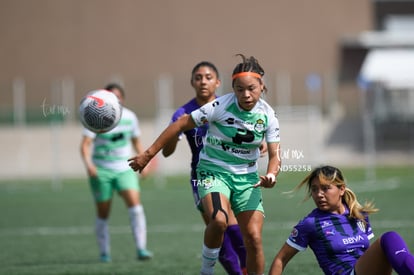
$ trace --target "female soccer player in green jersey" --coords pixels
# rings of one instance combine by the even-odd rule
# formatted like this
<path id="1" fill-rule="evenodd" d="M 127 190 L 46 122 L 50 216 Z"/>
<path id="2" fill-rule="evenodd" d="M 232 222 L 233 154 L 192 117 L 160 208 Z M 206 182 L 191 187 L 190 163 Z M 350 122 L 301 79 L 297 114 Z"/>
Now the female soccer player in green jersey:
<path id="1" fill-rule="evenodd" d="M 264 274 L 264 256 L 262 244 L 262 228 L 264 220 L 261 187 L 270 188 L 275 186 L 280 165 L 279 144 L 279 123 L 271 106 L 260 97 L 266 90 L 263 80 L 264 71 L 254 57 L 247 58 L 242 55 L 238 55 L 243 59 L 233 70 L 232 79 L 233 92 L 219 97 L 213 101 L 204 105 L 190 114 L 181 116 L 177 121 L 169 125 L 144 153 L 130 159 L 130 167 L 136 171 L 141 171 L 148 163 L 169 141 L 180 133 L 207 123 L 209 124 L 203 147 L 197 167 L 197 184 L 203 210 L 209 218 L 204 235 L 201 274 L 213 274 L 223 239 L 223 235 L 228 225 L 228 212 L 232 209 L 238 221 L 243 237 L 247 254 L 247 274 Z M 268 162 L 266 175 L 259 176 L 258 172 L 257 161 L 260 156 L 260 147 L 263 139 L 267 142 L 268 152 Z"/>
<path id="2" fill-rule="evenodd" d="M 95 200 L 97 217 L 96 216 L 95 229 L 100 252 L 100 259 L 103 263 L 111 261 L 110 250 L 110 239 L 109 235 L 108 222 L 113 194 L 115 190 L 123 199 L 128 210 L 131 227 L 136 246 L 138 259 L 142 260 L 151 258 L 153 253 L 146 249 L 147 238 L 145 213 L 140 198 L 140 190 L 138 177 L 129 167 L 126 160 L 132 155 L 132 148 L 138 153 L 144 152 L 140 139 L 141 133 L 137 116 L 130 110 L 125 107 L 123 107 L 121 120 L 117 126 L 109 132 L 96 134 L 86 129 L 83 130 L 83 137 L 81 143 L 81 156 L 86 167 L 92 192 Z M 119 98 L 122 104 L 124 98 L 124 90 L 119 84 L 108 84 L 105 89 L 114 93 Z"/>

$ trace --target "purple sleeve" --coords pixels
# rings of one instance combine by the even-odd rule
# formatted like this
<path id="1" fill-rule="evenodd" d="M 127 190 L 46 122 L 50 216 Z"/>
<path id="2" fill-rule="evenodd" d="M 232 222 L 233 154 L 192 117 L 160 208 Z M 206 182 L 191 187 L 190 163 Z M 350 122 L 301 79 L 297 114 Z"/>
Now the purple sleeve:
<path id="1" fill-rule="evenodd" d="M 173 115 L 171 119 L 171 123 L 176 122 L 174 121 L 178 120 L 178 118 L 185 114 L 185 112 L 184 108 L 180 108 L 176 110 Z"/>
<path id="2" fill-rule="evenodd" d="M 302 251 L 306 249 L 309 244 L 309 240 L 311 235 L 312 227 L 313 226 L 308 226 L 313 223 L 310 223 L 307 217 L 306 219 L 301 220 L 293 229 L 287 241 L 288 244 L 294 248 L 300 251 Z"/>

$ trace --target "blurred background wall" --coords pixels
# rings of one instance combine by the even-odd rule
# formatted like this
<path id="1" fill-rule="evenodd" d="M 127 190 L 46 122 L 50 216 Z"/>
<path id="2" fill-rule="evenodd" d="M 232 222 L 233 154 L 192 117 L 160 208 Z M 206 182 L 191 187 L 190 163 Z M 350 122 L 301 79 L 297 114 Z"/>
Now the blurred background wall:
<path id="1" fill-rule="evenodd" d="M 215 63 L 219 69 L 223 83 L 220 93 L 231 92 L 230 77 L 233 67 L 240 61 L 234 54 L 254 55 L 266 70 L 266 84 L 269 89 L 266 99 L 275 107 L 280 119 L 284 152 L 284 164 L 289 165 L 315 165 L 327 162 L 338 165 L 363 165 L 372 167 L 383 164 L 413 164 L 414 135 L 412 114 L 392 122 L 394 135 L 385 135 L 378 131 L 374 112 L 367 102 L 378 102 L 365 95 L 375 93 L 368 84 L 377 83 L 379 79 L 364 79 L 365 86 L 357 86 L 361 68 L 370 50 L 381 48 L 402 48 L 411 50 L 414 44 L 408 37 L 413 37 L 413 28 L 402 28 L 406 31 L 395 40 L 383 36 L 390 14 L 405 19 L 403 26 L 409 26 L 414 12 L 413 1 L 323 0 L 204 1 L 118 0 L 0 0 L 0 145 L 0 177 L 52 177 L 85 175 L 79 155 L 80 125 L 77 119 L 77 106 L 82 96 L 88 91 L 102 87 L 112 80 L 124 84 L 127 94 L 127 106 L 136 112 L 140 118 L 144 133 L 144 143 L 148 146 L 167 124 L 172 111 L 194 95 L 189 83 L 191 70 L 196 63 L 205 59 Z M 169 159 L 157 158 L 161 173 L 188 171 L 189 153 L 183 141 L 179 154 Z M 408 99 L 397 100 L 397 106 L 403 102 L 411 102 L 412 87 L 399 88 Z"/>

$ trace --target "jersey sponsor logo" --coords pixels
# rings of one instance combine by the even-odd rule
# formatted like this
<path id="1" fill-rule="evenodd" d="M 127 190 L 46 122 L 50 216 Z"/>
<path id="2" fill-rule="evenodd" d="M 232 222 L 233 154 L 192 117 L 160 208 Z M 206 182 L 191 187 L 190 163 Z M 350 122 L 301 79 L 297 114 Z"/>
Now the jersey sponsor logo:
<path id="1" fill-rule="evenodd" d="M 229 145 L 222 144 L 222 147 L 223 151 L 228 151 L 235 154 L 246 155 L 250 154 L 252 152 L 249 149 L 237 148 L 230 147 Z"/>
<path id="2" fill-rule="evenodd" d="M 255 122 L 245 121 L 232 117 L 230 117 L 224 120 L 227 124 L 232 125 L 236 124 L 241 125 L 249 131 L 251 131 L 255 130 L 256 125 L 261 121 L 263 125 L 263 130 L 264 128 L 264 121 L 260 119 L 259 119 Z M 256 126 L 260 128 L 262 126 Z"/>
<path id="3" fill-rule="evenodd" d="M 330 222 L 328 221 L 323 221 L 322 225 L 321 223 L 321 228 L 325 228 L 326 227 L 334 225 Z"/>
<path id="4" fill-rule="evenodd" d="M 115 134 L 112 138 L 111 136 L 111 141 L 114 142 L 124 139 L 124 134 L 122 133 L 117 133 L 119 134 Z"/>
<path id="5" fill-rule="evenodd" d="M 230 151 L 235 154 L 242 154 L 240 155 L 250 154 L 250 150 L 246 149 L 231 148 Z"/>
<path id="6" fill-rule="evenodd" d="M 343 244 L 347 245 L 348 244 L 352 244 L 356 243 L 360 241 L 363 241 L 364 239 L 361 235 L 357 235 L 357 236 L 345 238 L 342 239 Z"/>
<path id="7" fill-rule="evenodd" d="M 249 130 L 239 129 L 237 129 L 237 133 L 236 134 L 232 139 L 233 142 L 237 144 L 242 144 L 242 142 L 249 143 L 253 142 L 255 137 L 253 132 Z"/>

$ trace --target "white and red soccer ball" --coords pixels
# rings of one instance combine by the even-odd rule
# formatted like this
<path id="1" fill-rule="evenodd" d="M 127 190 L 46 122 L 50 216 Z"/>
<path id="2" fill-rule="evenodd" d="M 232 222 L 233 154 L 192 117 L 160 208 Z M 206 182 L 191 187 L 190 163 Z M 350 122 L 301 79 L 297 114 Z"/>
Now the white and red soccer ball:
<path id="1" fill-rule="evenodd" d="M 109 91 L 101 89 L 102 90 L 94 90 L 90 92 L 84 96 L 80 103 L 79 110 L 80 119 L 83 125 L 88 129 L 96 133 L 102 133 L 107 132 L 111 130 L 116 127 L 119 122 L 121 118 L 122 112 L 122 106 L 117 96 L 113 93 Z"/>

